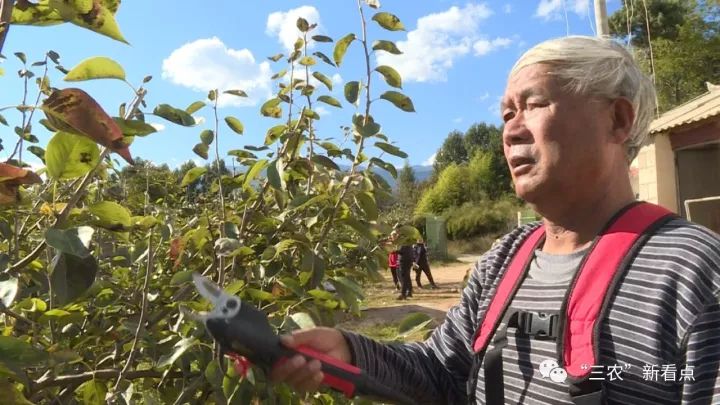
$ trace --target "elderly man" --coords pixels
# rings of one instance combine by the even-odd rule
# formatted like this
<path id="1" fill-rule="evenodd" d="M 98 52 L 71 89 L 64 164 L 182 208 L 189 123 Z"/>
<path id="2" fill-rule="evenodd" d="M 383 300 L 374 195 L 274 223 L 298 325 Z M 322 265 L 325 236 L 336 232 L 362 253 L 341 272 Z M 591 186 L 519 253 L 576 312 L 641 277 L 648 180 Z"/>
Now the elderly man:
<path id="1" fill-rule="evenodd" d="M 625 49 L 612 41 L 586 37 L 568 37 L 540 43 L 522 56 L 511 71 L 501 106 L 504 150 L 518 196 L 529 203 L 543 218 L 542 223 L 529 224 L 508 234 L 477 263 L 459 304 L 448 312 L 446 320 L 426 342 L 389 346 L 356 334 L 328 328 L 301 331 L 284 338 L 285 345 L 305 345 L 359 367 L 384 384 L 413 398 L 416 403 L 559 404 L 720 404 L 720 237 L 707 229 L 666 213 L 661 207 L 635 202 L 627 170 L 647 135 L 654 108 L 654 89 Z M 273 380 L 287 382 L 300 391 L 317 390 L 323 378 L 319 363 L 298 356 L 272 369 Z"/>

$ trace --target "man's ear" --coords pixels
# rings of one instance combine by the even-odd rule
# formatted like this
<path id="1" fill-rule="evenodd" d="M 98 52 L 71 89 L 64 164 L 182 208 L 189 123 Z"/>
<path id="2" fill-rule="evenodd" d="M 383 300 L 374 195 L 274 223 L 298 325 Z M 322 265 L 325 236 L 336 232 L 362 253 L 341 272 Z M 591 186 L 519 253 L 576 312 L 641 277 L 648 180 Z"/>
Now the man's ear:
<path id="1" fill-rule="evenodd" d="M 614 100 L 611 106 L 612 110 L 612 134 L 613 140 L 619 144 L 624 144 L 630 136 L 632 126 L 634 122 L 635 116 L 634 110 L 631 102 L 627 98 L 621 97 Z"/>

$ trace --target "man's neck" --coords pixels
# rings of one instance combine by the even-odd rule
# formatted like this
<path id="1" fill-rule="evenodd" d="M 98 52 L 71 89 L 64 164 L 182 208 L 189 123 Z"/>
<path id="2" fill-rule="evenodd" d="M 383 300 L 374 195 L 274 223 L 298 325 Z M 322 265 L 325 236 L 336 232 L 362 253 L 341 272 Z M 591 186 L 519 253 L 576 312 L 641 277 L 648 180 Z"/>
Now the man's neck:
<path id="1" fill-rule="evenodd" d="M 535 208 L 543 217 L 546 233 L 546 239 L 542 249 L 545 253 L 562 254 L 567 254 L 589 246 L 593 240 L 616 213 L 629 204 L 635 201 L 632 191 L 617 193 L 609 193 L 601 195 L 583 202 L 576 202 L 565 205 L 562 209 L 544 210 L 538 207 Z"/>

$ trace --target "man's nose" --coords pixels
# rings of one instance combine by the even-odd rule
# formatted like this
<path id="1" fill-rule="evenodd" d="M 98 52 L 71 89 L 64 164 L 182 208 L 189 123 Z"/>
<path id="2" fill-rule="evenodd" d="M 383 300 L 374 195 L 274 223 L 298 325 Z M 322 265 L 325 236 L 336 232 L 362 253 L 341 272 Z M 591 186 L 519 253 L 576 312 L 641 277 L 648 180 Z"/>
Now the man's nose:
<path id="1" fill-rule="evenodd" d="M 518 111 L 514 117 L 505 123 L 503 133 L 503 143 L 509 146 L 517 144 L 523 144 L 530 143 L 532 139 L 532 135 L 526 126 L 522 111 Z"/>

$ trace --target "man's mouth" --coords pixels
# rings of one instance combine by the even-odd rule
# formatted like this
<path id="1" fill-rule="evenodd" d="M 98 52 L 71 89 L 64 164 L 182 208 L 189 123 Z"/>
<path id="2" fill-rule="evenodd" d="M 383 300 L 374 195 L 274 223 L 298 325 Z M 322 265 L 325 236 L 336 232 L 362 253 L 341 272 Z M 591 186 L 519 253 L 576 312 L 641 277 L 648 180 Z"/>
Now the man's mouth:
<path id="1" fill-rule="evenodd" d="M 536 162 L 533 158 L 525 156 L 513 156 L 509 161 L 511 171 L 514 176 L 519 176 L 528 172 Z"/>

